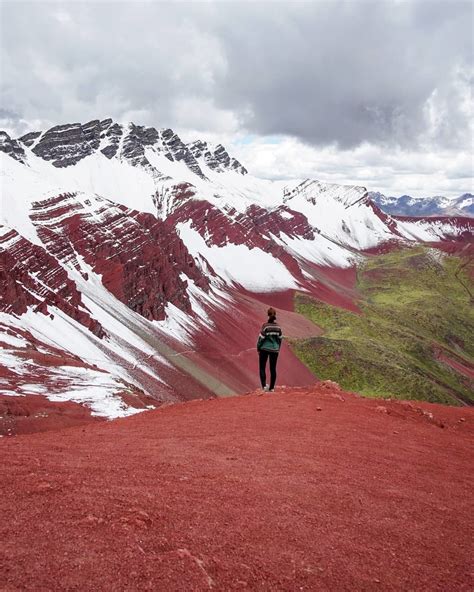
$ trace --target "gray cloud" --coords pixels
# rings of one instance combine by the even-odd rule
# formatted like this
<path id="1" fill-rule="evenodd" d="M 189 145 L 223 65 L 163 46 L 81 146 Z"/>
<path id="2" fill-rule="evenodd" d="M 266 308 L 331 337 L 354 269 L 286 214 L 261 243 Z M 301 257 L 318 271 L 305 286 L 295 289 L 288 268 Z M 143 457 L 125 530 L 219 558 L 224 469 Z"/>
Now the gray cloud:
<path id="1" fill-rule="evenodd" d="M 470 28 L 473 10 L 472 2 L 443 1 L 364 1 L 341 2 L 328 0 L 324 2 L 216 2 L 212 3 L 150 2 L 5 2 L 1 3 L 3 59 L 1 65 L 2 104 L 11 121 L 13 113 L 21 120 L 52 124 L 110 116 L 153 125 L 230 133 L 241 130 L 260 135 L 289 135 L 315 147 L 335 143 L 345 149 L 369 142 L 381 145 L 417 146 L 424 143 L 442 148 L 467 146 L 472 138 L 468 92 L 472 85 L 472 38 Z"/>
<path id="2" fill-rule="evenodd" d="M 463 89 L 455 87 L 459 82 L 458 70 L 468 69 L 473 47 L 469 16 L 472 12 L 472 5 L 455 3 L 325 2 L 298 4 L 298 10 L 288 9 L 282 19 L 280 15 L 269 16 L 263 5 L 255 27 L 233 27 L 227 24 L 224 35 L 229 61 L 233 66 L 228 75 L 226 84 L 219 88 L 227 103 L 236 108 L 246 100 L 253 113 L 252 124 L 259 133 L 280 133 L 293 135 L 314 144 L 325 144 L 335 141 L 344 147 L 356 145 L 363 141 L 411 144 L 427 136 L 433 141 L 456 142 L 466 129 L 467 114 L 462 111 Z M 433 130 L 426 112 L 430 99 L 434 111 L 444 109 L 448 115 Z"/>

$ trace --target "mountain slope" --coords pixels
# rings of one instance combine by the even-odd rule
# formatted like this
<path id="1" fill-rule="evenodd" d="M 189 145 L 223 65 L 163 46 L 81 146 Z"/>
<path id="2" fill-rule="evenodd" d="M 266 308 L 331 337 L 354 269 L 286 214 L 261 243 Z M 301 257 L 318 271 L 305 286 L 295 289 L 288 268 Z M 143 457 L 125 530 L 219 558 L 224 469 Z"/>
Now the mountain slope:
<path id="1" fill-rule="evenodd" d="M 256 387 L 255 337 L 269 303 L 278 306 L 287 337 L 317 337 L 319 329 L 293 313 L 293 293 L 300 292 L 350 310 L 358 310 L 358 294 L 353 282 L 356 267 L 364 262 L 367 254 L 413 243 L 463 244 L 471 239 L 473 226 L 471 218 L 398 219 L 382 212 L 362 187 L 334 185 L 312 180 L 286 185 L 254 177 L 221 146 L 212 146 L 201 140 L 185 144 L 173 130 L 115 123 L 111 119 L 59 126 L 13 139 L 3 132 L 0 138 L 2 186 L 0 272 L 2 296 L 0 320 L 4 337 L 0 357 L 4 394 L 65 396 L 74 371 L 68 366 L 54 372 L 35 366 L 32 346 L 60 350 L 65 361 L 76 355 L 86 369 L 94 365 L 108 376 L 115 388 L 102 391 L 102 400 L 115 400 L 114 409 L 127 414 L 150 405 L 150 396 L 157 404 L 194 397 L 228 395 Z M 286 346 L 280 369 L 288 384 L 299 385 L 317 380 Z M 78 397 L 96 413 L 107 415 L 103 404 Z M 136 408 L 126 403 L 121 391 L 130 393 Z M 20 360 L 30 355 L 27 365 Z"/>
<path id="2" fill-rule="evenodd" d="M 322 336 L 295 343 L 295 351 L 319 377 L 335 379 L 346 388 L 371 396 L 393 396 L 443 402 L 451 404 L 474 403 L 474 316 L 473 311 L 474 287 L 472 281 L 474 266 L 472 251 L 449 255 L 433 249 L 417 246 L 370 258 L 359 268 L 357 285 L 361 314 L 336 308 L 302 295 L 297 295 L 296 308 L 325 330 Z"/>

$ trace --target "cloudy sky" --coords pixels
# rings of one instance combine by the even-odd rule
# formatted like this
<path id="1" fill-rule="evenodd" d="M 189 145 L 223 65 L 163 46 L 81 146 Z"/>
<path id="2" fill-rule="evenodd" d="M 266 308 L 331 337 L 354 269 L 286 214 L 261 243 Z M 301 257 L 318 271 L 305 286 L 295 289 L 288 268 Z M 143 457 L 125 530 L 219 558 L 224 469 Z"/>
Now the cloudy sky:
<path id="1" fill-rule="evenodd" d="M 255 175 L 271 178 L 317 178 L 327 181 L 361 184 L 391 195 L 456 195 L 473 190 L 473 43 L 472 34 L 474 2 L 453 0 L 357 0 L 230 2 L 84 1 L 0 1 L 2 55 L 0 77 L 1 88 L 0 127 L 15 135 L 57 124 L 109 117 L 157 127 L 172 127 L 187 140 L 199 138 L 223 142 Z"/>

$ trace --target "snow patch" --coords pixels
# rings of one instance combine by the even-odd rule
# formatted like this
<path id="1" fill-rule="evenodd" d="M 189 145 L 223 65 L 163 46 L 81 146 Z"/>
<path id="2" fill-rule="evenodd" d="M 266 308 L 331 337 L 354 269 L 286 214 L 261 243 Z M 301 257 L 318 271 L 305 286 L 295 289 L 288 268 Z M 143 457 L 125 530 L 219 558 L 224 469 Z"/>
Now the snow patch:
<path id="1" fill-rule="evenodd" d="M 177 224 L 177 229 L 180 236 L 190 253 L 195 257 L 202 256 L 208 261 L 218 275 L 230 285 L 240 285 L 249 291 L 258 292 L 270 292 L 292 288 L 297 289 L 299 285 L 286 267 L 271 255 L 258 248 L 250 248 L 244 245 L 229 244 L 221 247 L 217 246 L 208 246 L 200 234 L 191 227 L 191 222 Z"/>

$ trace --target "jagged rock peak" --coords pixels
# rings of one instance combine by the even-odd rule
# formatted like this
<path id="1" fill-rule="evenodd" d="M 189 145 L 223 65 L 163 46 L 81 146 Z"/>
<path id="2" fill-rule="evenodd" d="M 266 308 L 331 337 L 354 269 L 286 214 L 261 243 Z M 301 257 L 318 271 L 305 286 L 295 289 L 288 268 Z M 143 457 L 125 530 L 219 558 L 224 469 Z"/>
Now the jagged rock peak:
<path id="1" fill-rule="evenodd" d="M 205 180 L 206 178 L 195 157 L 192 153 L 187 145 L 182 142 L 181 138 L 171 129 L 168 128 L 161 131 L 161 137 L 166 156 L 171 160 L 180 161 L 184 161 L 190 170 Z"/>
<path id="2" fill-rule="evenodd" d="M 46 131 L 29 132 L 16 140 L 12 139 L 6 134 L 2 144 L 2 150 L 18 160 L 25 158 L 25 148 L 29 148 L 37 156 L 49 162 L 56 167 L 66 167 L 73 166 L 89 155 L 99 152 L 110 159 L 115 158 L 124 159 L 132 165 L 144 167 L 155 176 L 160 178 L 165 176 L 148 160 L 146 152 L 148 148 L 172 162 L 182 162 L 195 174 L 206 181 L 203 165 L 217 172 L 234 171 L 245 176 L 248 172 L 238 160 L 230 156 L 223 145 L 212 146 L 201 140 L 187 144 L 170 128 L 159 129 L 130 123 L 120 124 L 108 118 L 103 120 L 93 120 L 84 124 L 76 123 L 55 126 Z"/>
<path id="3" fill-rule="evenodd" d="M 42 132 L 30 132 L 26 134 L 17 139 L 17 140 L 28 147 L 31 147 L 35 141 L 36 139 L 40 137 Z"/>
<path id="4" fill-rule="evenodd" d="M 173 130 L 168 128 L 160 130 L 132 123 L 120 124 L 110 118 L 102 120 L 93 120 L 85 124 L 75 123 L 55 126 L 44 132 L 31 132 L 18 139 L 15 150 L 23 149 L 22 145 L 32 149 L 34 154 L 58 167 L 66 167 L 75 165 L 84 158 L 98 151 L 110 159 L 114 157 L 123 158 L 133 165 L 139 165 L 151 170 L 159 176 L 163 176 L 149 162 L 145 154 L 146 148 L 153 148 L 155 152 L 163 154 L 170 161 L 184 162 L 195 174 L 204 179 L 206 178 L 198 162 L 187 146 Z M 4 150 L 13 154 L 12 141 L 9 137 L 8 150 L 6 141 Z"/>
<path id="5" fill-rule="evenodd" d="M 141 126 L 130 123 L 124 127 L 125 130 L 122 150 L 119 156 L 124 158 L 134 165 L 140 165 L 152 171 L 159 176 L 162 174 L 149 162 L 145 152 L 147 148 L 152 148 L 156 153 L 164 155 L 169 161 L 184 162 L 191 171 L 203 179 L 207 179 L 197 161 L 188 148 L 173 130 L 168 128 L 159 130 L 153 127 L 149 127 Z M 116 154 L 112 152 L 112 148 L 107 147 L 103 153 L 110 158 Z M 120 139 L 118 136 L 112 145 L 116 153 Z M 112 133 L 112 125 L 107 133 Z"/>
<path id="6" fill-rule="evenodd" d="M 25 152 L 23 148 L 19 142 L 11 138 L 8 133 L 4 131 L 0 131 L 0 151 L 4 152 L 8 155 L 17 160 L 21 162 L 25 162 Z"/>
<path id="7" fill-rule="evenodd" d="M 248 173 L 247 169 L 236 159 L 230 156 L 224 147 L 220 143 L 216 147 L 212 147 L 205 141 L 198 140 L 187 145 L 196 159 L 202 158 L 209 168 L 217 172 L 226 172 L 224 171 L 232 170 L 244 175 Z"/>
<path id="8" fill-rule="evenodd" d="M 154 128 L 148 128 L 144 126 L 138 126 L 132 123 L 125 126 L 120 126 L 117 124 L 111 125 L 107 133 L 111 139 L 111 149 L 108 145 L 102 152 L 111 159 L 117 152 L 122 135 L 124 136 L 122 149 L 118 156 L 124 158 L 133 165 L 140 165 L 146 168 L 152 167 L 145 155 L 145 148 L 152 146 L 159 140 L 159 132 Z"/>
<path id="9" fill-rule="evenodd" d="M 33 132 L 21 137 L 19 141 L 30 147 L 35 154 L 45 160 L 50 161 L 57 167 L 65 167 L 77 164 L 82 159 L 91 154 L 100 147 L 101 133 L 110 126 L 111 120 L 93 120 L 85 124 L 75 123 L 55 126 L 43 133 Z"/>

